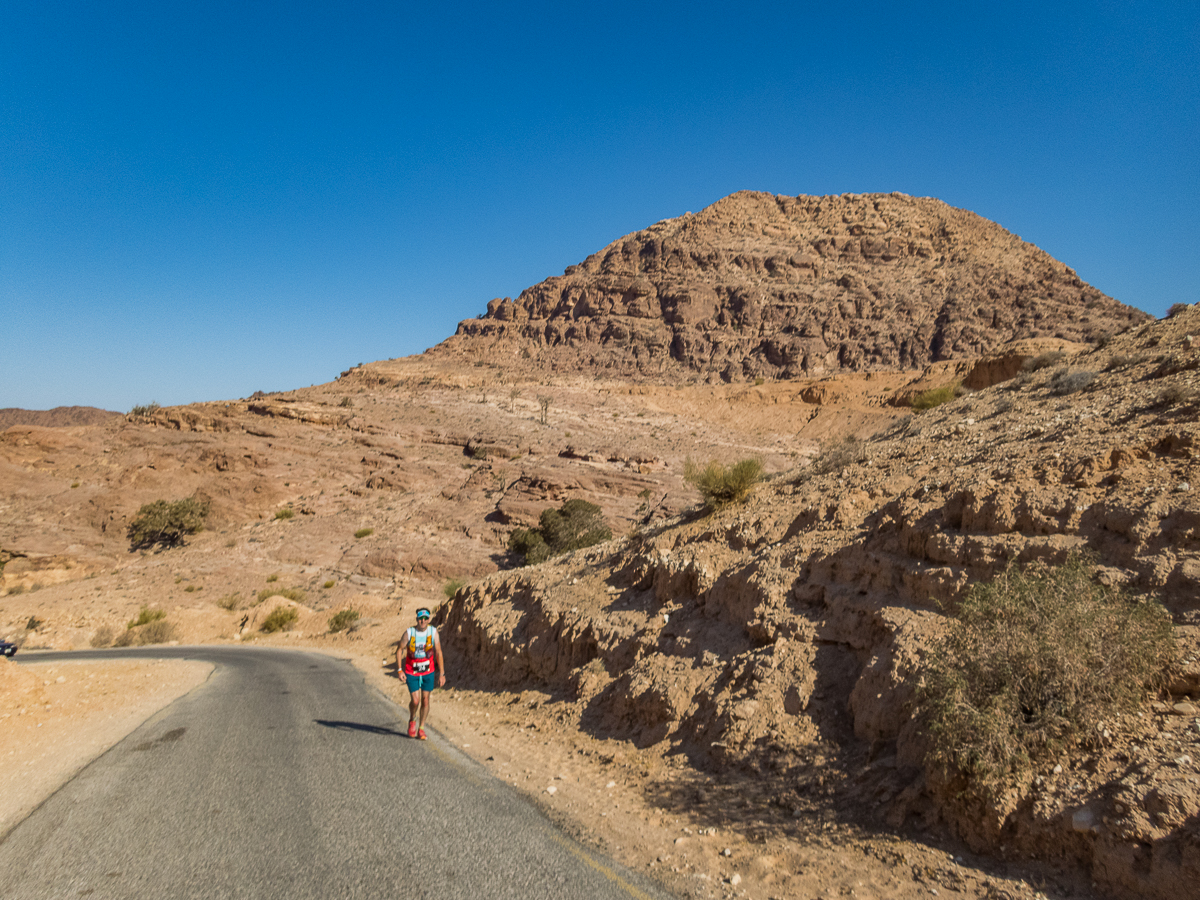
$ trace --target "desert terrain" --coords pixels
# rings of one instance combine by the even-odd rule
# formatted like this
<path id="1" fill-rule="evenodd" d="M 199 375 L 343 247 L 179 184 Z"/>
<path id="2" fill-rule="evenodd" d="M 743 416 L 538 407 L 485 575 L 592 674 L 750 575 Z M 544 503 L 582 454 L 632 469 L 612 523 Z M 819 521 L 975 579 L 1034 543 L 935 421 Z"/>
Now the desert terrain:
<path id="1" fill-rule="evenodd" d="M 28 650 L 110 645 L 144 609 L 165 612 L 159 638 L 184 643 L 235 641 L 310 648 L 353 657 L 368 679 L 400 702 L 393 647 L 419 605 L 432 605 L 445 642 L 449 685 L 436 695 L 432 725 L 575 832 L 683 896 L 854 897 L 1181 897 L 1200 890 L 1200 468 L 1200 308 L 1186 307 L 1157 323 L 1086 285 L 1067 267 L 976 215 L 901 194 L 792 199 L 740 193 L 703 211 L 635 233 L 515 299 L 502 298 L 425 355 L 355 366 L 329 385 L 114 417 L 18 418 L 0 434 L 0 635 Z M 1133 713 L 1114 713 L 1099 739 L 1070 746 L 990 803 L 972 803 L 932 765 L 916 705 L 926 663 L 971 584 L 993 579 L 1012 562 L 1060 564 L 1081 550 L 1095 555 L 1099 580 L 1161 603 L 1170 615 L 1178 655 L 1167 682 Z M 506 545 L 511 532 L 574 497 L 600 506 L 613 540 L 523 569 Z M 745 502 L 710 513 L 682 476 L 686 461 L 761 459 L 766 476 Z M 193 497 L 208 505 L 204 529 L 178 546 L 132 547 L 127 531 L 144 503 Z M 4 715 L 16 718 L 87 724 L 78 705 L 19 702 L 11 664 L 3 666 Z M 952 400 L 922 412 L 910 405 L 923 391 L 956 385 Z M 138 672 L 113 673 L 114 696 L 144 697 Z M 297 612 L 287 630 L 265 634 L 263 623 L 278 606 Z M 330 618 L 343 609 L 359 614 L 347 631 L 331 631 Z"/>

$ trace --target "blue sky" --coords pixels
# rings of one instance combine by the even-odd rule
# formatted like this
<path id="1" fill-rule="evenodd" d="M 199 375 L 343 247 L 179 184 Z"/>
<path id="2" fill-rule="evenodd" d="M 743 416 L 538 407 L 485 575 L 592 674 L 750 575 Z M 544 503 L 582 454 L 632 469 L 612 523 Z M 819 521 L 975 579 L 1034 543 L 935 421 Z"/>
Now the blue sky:
<path id="1" fill-rule="evenodd" d="M 138 403 L 215 400 L 324 382 L 357 363 L 419 352 L 452 333 L 458 320 L 482 313 L 489 298 L 515 294 L 631 231 L 748 188 L 792 195 L 894 190 L 935 197 L 984 215 L 1056 256 L 1105 293 L 1159 316 L 1173 303 L 1200 301 L 1200 5 L 1192 2 L 747 4 L 681 3 L 545 4 L 230 2 L 39 2 L 0 8 L 0 405 L 37 409 L 76 404 L 126 410 Z"/>

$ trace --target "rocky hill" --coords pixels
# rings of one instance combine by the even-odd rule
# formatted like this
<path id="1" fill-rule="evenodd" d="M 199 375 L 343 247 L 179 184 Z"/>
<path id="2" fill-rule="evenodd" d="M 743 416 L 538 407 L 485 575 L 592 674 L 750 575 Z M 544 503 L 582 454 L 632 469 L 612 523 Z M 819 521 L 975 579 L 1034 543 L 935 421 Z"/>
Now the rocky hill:
<path id="1" fill-rule="evenodd" d="M 465 320 L 436 353 L 466 352 L 498 363 L 520 358 L 523 365 L 549 371 L 597 370 L 611 376 L 682 375 L 726 380 L 813 377 L 841 371 L 916 370 L 932 362 L 984 355 L 1012 339 L 1043 337 L 1090 343 L 1148 317 L 1082 282 L 1073 270 L 989 220 L 937 200 L 894 193 L 810 197 L 738 192 L 708 207 L 622 237 L 580 263 L 510 298 L 491 300 L 484 318 Z"/>
<path id="2" fill-rule="evenodd" d="M 65 427 L 81 425 L 94 425 L 112 421 L 121 417 L 121 413 L 100 409 L 93 407 L 72 406 L 68 407 L 57 407 L 50 410 L 29 410 L 18 408 L 0 408 L 0 431 L 15 425 L 30 425 L 42 427 Z"/>

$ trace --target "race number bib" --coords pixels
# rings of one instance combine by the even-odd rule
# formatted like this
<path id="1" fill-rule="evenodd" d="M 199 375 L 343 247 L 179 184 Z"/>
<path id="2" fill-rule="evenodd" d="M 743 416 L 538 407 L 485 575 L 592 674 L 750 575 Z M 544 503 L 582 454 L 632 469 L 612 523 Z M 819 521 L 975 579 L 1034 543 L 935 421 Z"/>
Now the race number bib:
<path id="1" fill-rule="evenodd" d="M 433 667 L 433 660 L 429 659 L 418 659 L 411 662 L 413 673 L 417 675 L 421 675 L 429 673 Z"/>

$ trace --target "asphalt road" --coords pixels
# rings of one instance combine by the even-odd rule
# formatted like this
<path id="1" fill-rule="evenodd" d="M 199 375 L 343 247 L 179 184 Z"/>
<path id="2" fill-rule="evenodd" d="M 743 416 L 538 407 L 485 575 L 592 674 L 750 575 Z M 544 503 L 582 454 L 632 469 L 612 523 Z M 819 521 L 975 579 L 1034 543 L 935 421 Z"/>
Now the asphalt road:
<path id="1" fill-rule="evenodd" d="M 0 896 L 14 900 L 57 898 L 287 898 L 434 898 L 438 900 L 668 898 L 661 888 L 582 847 L 557 828 L 537 808 L 432 732 L 425 743 L 406 738 L 407 713 L 368 685 L 350 663 L 318 654 L 261 648 L 197 647 L 27 655 L 26 659 L 61 660 L 140 655 L 207 660 L 217 665 L 209 681 L 164 709 L 82 771 L 0 842 Z"/>

